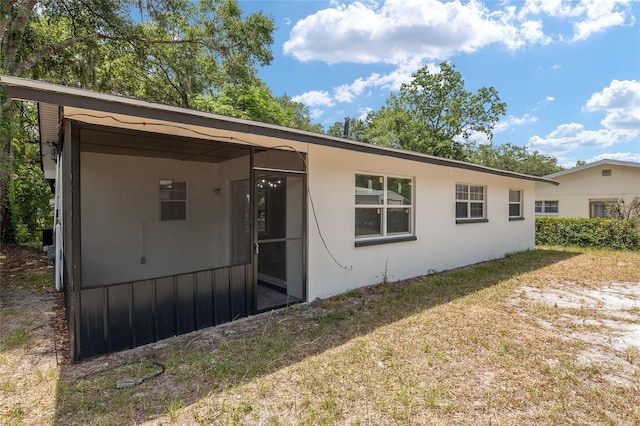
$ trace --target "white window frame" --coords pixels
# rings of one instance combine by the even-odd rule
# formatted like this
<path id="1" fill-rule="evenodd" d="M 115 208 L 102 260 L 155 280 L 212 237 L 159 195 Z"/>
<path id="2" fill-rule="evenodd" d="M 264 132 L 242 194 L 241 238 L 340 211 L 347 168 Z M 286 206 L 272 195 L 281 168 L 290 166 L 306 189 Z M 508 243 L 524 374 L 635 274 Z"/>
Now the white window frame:
<path id="1" fill-rule="evenodd" d="M 523 211 L 523 204 L 524 206 L 523 200 L 524 190 L 515 188 L 510 188 L 509 191 L 509 220 L 518 220 L 524 218 Z M 519 207 L 519 214 L 515 215 L 511 215 L 511 206 L 516 205 Z M 513 192 L 517 192 L 519 200 L 517 201 L 512 201 L 511 196 Z"/>
<path id="2" fill-rule="evenodd" d="M 559 215 L 559 200 L 535 200 L 535 213 L 538 215 Z M 555 204 L 555 211 L 548 211 L 549 209 L 554 208 Z"/>
<path id="3" fill-rule="evenodd" d="M 382 179 L 382 190 L 370 190 L 372 199 L 376 197 L 381 201 L 377 204 L 371 203 L 358 204 L 356 199 L 354 199 L 354 235 L 356 242 L 356 246 L 388 242 L 415 240 L 414 228 L 415 207 L 415 179 L 409 176 L 395 175 L 370 172 L 356 172 L 355 177 L 357 182 L 358 176 L 370 176 L 375 178 Z M 358 209 L 376 209 L 380 210 L 381 229 L 379 234 L 361 235 L 355 235 L 357 231 L 357 226 L 355 215 Z M 388 198 L 387 188 L 389 179 L 401 179 L 409 181 L 411 198 L 411 204 L 393 204 Z M 404 209 L 409 210 L 408 215 L 408 231 L 392 233 L 388 231 L 388 211 L 392 209 Z M 355 188 L 357 198 L 357 185 Z"/>
<path id="4" fill-rule="evenodd" d="M 487 222 L 487 187 L 488 186 L 474 183 L 457 182 L 455 185 L 455 207 L 454 211 L 456 222 L 457 224 L 466 223 Z M 473 205 L 482 205 L 482 216 L 472 216 L 471 214 Z M 482 188 L 482 199 L 477 199 L 472 196 L 472 188 Z M 466 204 L 466 216 L 458 216 L 458 204 Z M 477 195 L 477 190 L 473 193 Z"/>
<path id="5" fill-rule="evenodd" d="M 164 223 L 171 222 L 184 222 L 188 220 L 188 200 L 189 196 L 188 193 L 189 186 L 187 180 L 181 179 L 161 178 L 159 181 L 158 191 L 159 209 L 158 215 L 159 221 Z M 180 203 L 184 204 L 184 217 L 178 218 L 163 218 L 162 211 L 162 206 L 166 203 Z M 178 194 L 184 192 L 184 198 L 178 198 L 174 199 L 170 194 L 166 200 L 162 195 L 167 193 L 171 194 L 174 193 L 174 189 L 164 189 L 163 186 L 171 183 L 184 183 L 185 188 L 184 191 L 180 190 L 176 190 L 175 193 Z"/>

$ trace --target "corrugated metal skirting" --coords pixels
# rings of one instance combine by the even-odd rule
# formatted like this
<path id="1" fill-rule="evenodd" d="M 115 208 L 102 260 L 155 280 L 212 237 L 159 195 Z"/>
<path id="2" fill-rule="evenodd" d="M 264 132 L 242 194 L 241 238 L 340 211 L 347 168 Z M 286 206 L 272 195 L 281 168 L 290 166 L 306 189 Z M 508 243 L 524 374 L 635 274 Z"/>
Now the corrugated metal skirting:
<path id="1" fill-rule="evenodd" d="M 95 356 L 139 346 L 177 335 L 228 322 L 253 314 L 253 285 L 251 265 L 238 265 L 215 269 L 147 280 L 80 290 L 72 300 L 76 301 L 79 314 L 79 321 L 73 357 L 75 361 Z"/>

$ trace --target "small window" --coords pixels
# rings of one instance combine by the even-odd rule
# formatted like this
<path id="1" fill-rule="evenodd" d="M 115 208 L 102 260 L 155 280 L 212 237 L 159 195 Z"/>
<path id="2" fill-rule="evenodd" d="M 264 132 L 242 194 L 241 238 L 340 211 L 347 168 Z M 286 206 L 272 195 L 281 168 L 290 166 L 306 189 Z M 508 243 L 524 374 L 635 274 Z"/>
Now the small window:
<path id="1" fill-rule="evenodd" d="M 160 190 L 159 194 L 160 202 L 160 221 L 184 221 L 187 217 L 187 182 L 180 180 L 172 180 L 162 179 L 160 182 Z"/>
<path id="2" fill-rule="evenodd" d="M 456 220 L 459 221 L 485 219 L 486 210 L 485 205 L 486 199 L 485 195 L 486 191 L 486 187 L 481 185 L 461 184 L 456 184 Z"/>
<path id="3" fill-rule="evenodd" d="M 400 235 L 409 235 L 413 232 L 412 228 L 413 216 L 413 180 L 409 178 L 375 175 L 356 174 L 355 179 L 355 238 L 390 237 Z"/>
<path id="4" fill-rule="evenodd" d="M 602 176 L 604 177 L 611 176 L 612 172 L 611 169 L 603 169 L 602 172 Z"/>
<path id="5" fill-rule="evenodd" d="M 558 214 L 559 210 L 559 201 L 535 201 L 535 212 L 538 214 Z"/>
<path id="6" fill-rule="evenodd" d="M 522 218 L 522 191 L 517 189 L 509 189 L 509 218 Z"/>

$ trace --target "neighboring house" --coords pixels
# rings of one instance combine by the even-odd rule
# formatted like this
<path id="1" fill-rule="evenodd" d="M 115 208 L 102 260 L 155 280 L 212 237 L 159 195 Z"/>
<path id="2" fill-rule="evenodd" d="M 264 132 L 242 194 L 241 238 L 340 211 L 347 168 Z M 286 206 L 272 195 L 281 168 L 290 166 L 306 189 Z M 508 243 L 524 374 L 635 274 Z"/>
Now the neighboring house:
<path id="1" fill-rule="evenodd" d="M 622 199 L 628 202 L 636 196 L 640 196 L 640 163 L 605 159 L 545 176 L 546 178 L 558 181 L 561 185 L 555 186 L 540 183 L 536 183 L 535 206 L 536 215 L 549 215 L 563 217 L 578 217 L 589 218 L 606 216 L 606 203 Z"/>
<path id="2" fill-rule="evenodd" d="M 349 140 L 39 82 L 1 76 L 9 97 L 39 103 L 43 168 L 47 178 L 56 179 L 56 282 L 65 292 L 72 358 L 76 360 L 141 345 L 294 303 L 330 296 L 387 279 L 398 280 L 471 264 L 534 248 L 534 194 L 536 181 L 551 186 L 554 181 L 416 153 L 374 146 Z"/>

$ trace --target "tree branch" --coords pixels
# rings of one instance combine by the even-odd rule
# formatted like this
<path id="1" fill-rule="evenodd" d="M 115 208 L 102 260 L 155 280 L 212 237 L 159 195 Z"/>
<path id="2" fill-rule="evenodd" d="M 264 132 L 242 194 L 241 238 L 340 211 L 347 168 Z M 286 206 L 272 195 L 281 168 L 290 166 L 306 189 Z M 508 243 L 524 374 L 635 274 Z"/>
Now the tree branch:
<path id="1" fill-rule="evenodd" d="M 7 28 L 7 23 L 13 7 L 17 0 L 9 0 L 5 6 L 4 10 L 0 11 L 0 40 L 4 40 L 4 38 Z"/>
<path id="2" fill-rule="evenodd" d="M 20 64 L 16 68 L 12 74 L 18 76 L 32 67 L 39 61 L 46 57 L 67 47 L 77 44 L 87 43 L 94 40 L 127 41 L 139 41 L 148 45 L 159 44 L 193 44 L 202 43 L 198 40 L 187 39 L 183 40 L 162 40 L 148 39 L 140 36 L 134 35 L 118 36 L 106 34 L 95 33 L 90 35 L 81 37 L 73 37 L 57 43 L 48 46 L 35 52 Z"/>
<path id="3" fill-rule="evenodd" d="M 22 39 L 16 35 L 23 32 L 29 23 L 29 19 L 36 4 L 37 0 L 28 0 L 20 6 L 20 11 L 15 19 L 10 19 L 11 12 L 11 8 L 16 4 L 17 0 L 10 0 L 9 4 L 9 8 L 7 12 L 5 24 L 9 24 L 1 26 L 3 33 L 0 39 L 4 42 L 6 47 L 3 66 L 7 72 L 14 68 L 17 61 L 17 55 Z"/>

